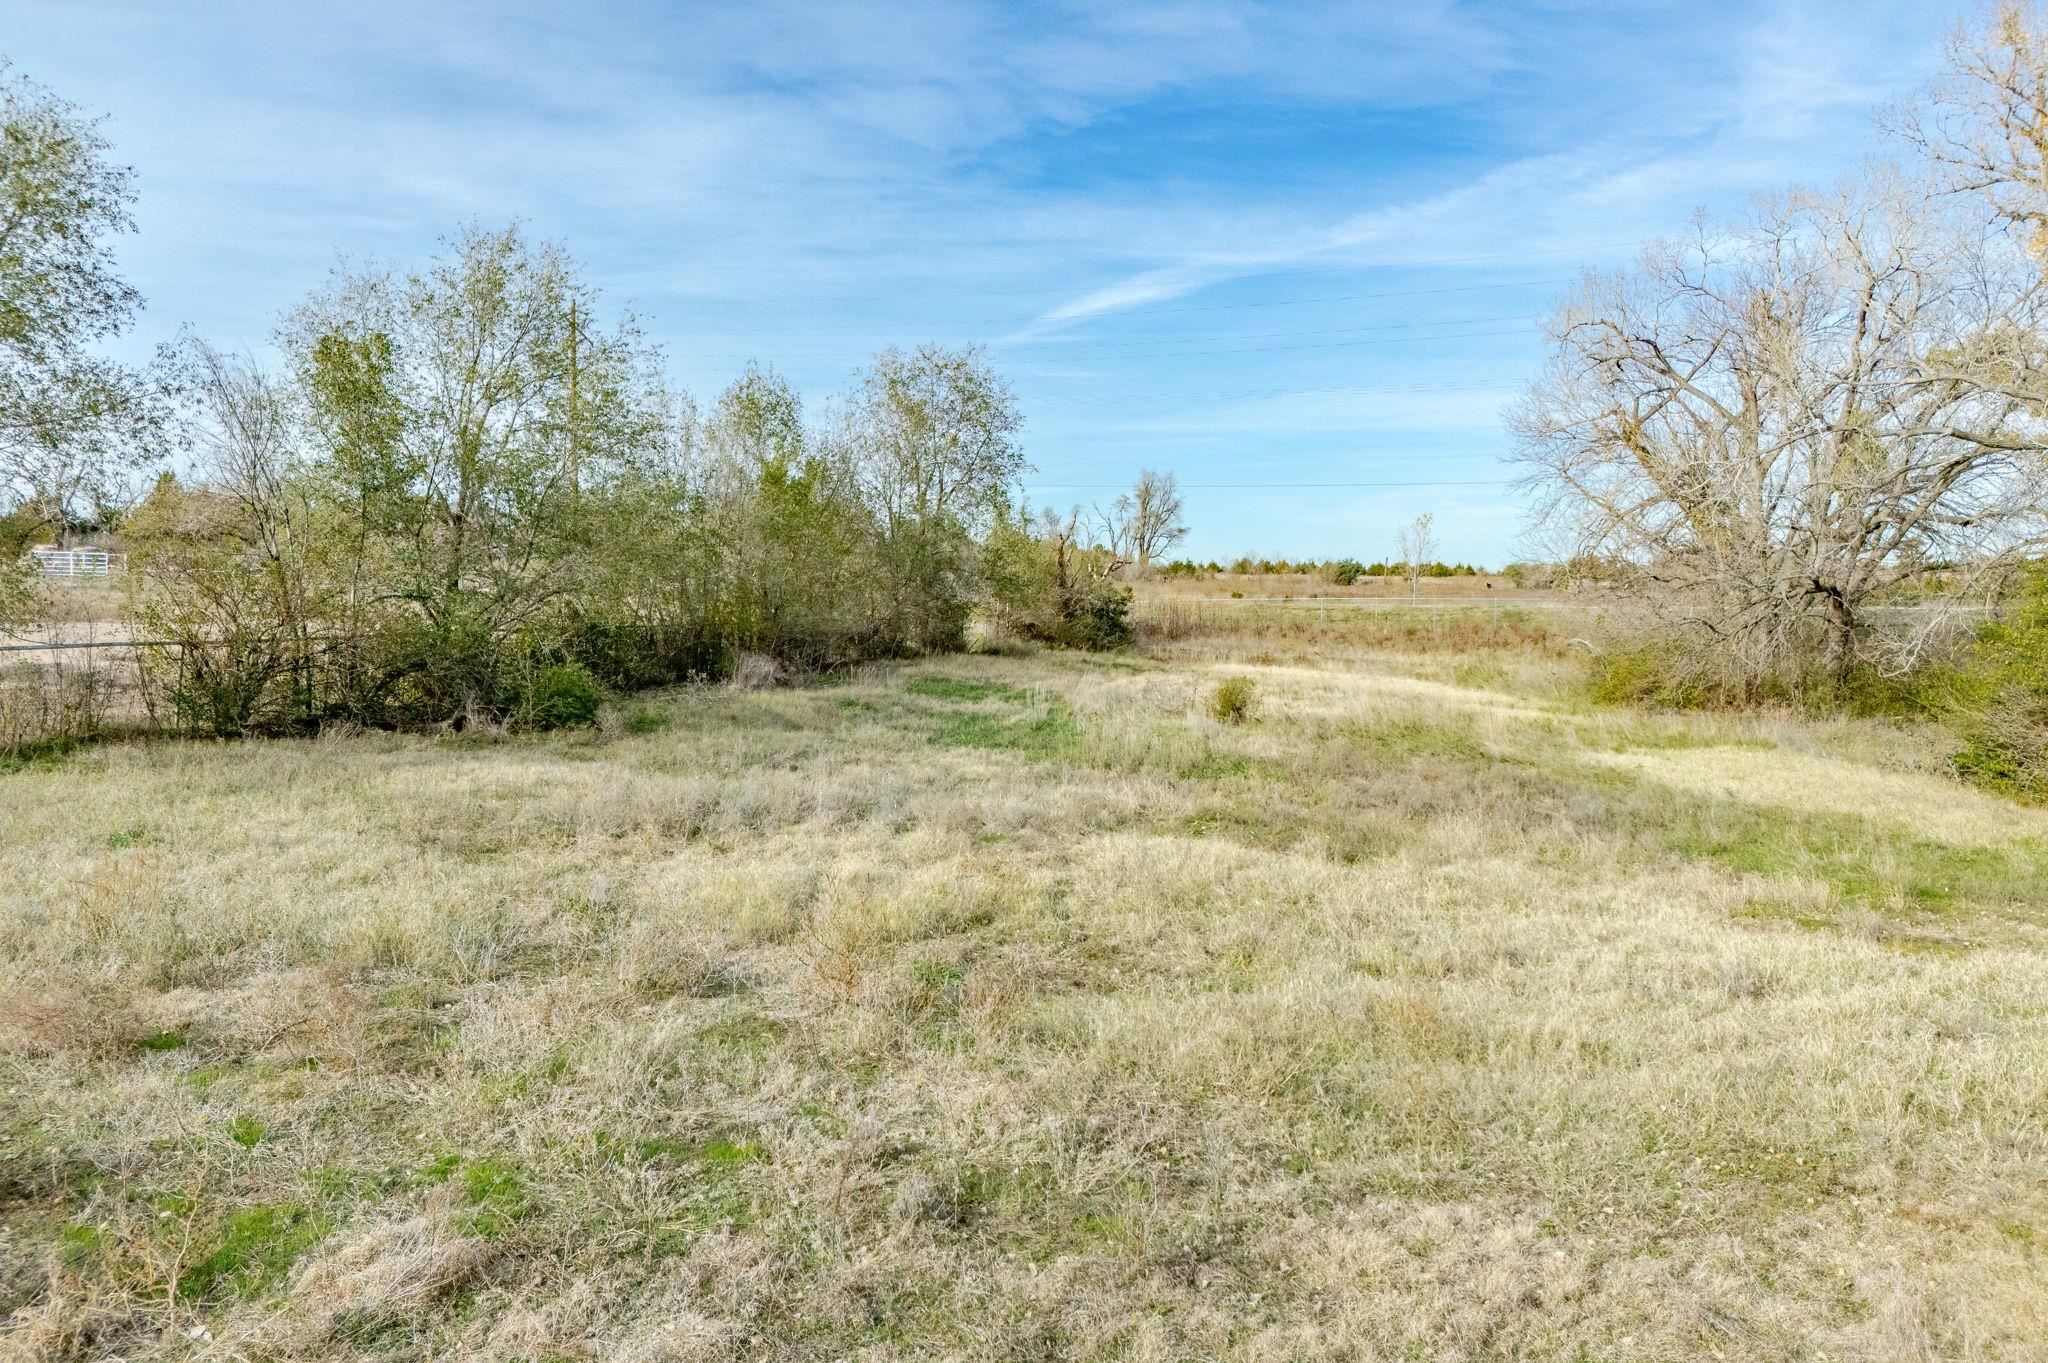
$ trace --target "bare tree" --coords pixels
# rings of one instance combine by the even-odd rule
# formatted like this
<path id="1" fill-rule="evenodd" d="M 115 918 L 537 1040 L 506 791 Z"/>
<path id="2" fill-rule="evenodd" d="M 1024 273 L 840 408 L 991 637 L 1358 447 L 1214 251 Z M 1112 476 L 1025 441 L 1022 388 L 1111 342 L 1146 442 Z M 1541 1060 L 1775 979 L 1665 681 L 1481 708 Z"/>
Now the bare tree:
<path id="1" fill-rule="evenodd" d="M 1881 123 L 1929 161 L 1946 190 L 1982 201 L 1997 218 L 2017 228 L 2033 256 L 2048 261 L 2048 14 L 2040 5 L 2003 0 L 1979 24 L 1959 28 L 1948 41 L 1946 68 L 1920 99 L 1885 111 Z"/>
<path id="2" fill-rule="evenodd" d="M 1141 571 L 1183 539 L 1189 530 L 1182 520 L 1183 503 L 1174 474 L 1143 469 L 1131 491 L 1119 495 L 1107 513 L 1098 512 L 1104 538 L 1116 557 L 1134 562 Z"/>
<path id="3" fill-rule="evenodd" d="M 2042 368 L 2042 279 L 1993 232 L 1935 214 L 1915 187 L 1880 173 L 1836 194 L 1791 193 L 1762 206 L 1747 221 L 1647 249 L 1637 270 L 1588 278 L 1551 318 L 1549 365 L 1510 418 L 1527 478 L 1551 527 L 1612 567 L 1623 583 L 1746 689 L 1801 671 L 1813 657 L 1838 678 L 1857 661 L 1910 662 L 1939 620 L 1939 610 L 1881 612 L 1919 591 L 1950 600 L 2048 543 L 2042 475 L 2043 432 L 2027 389 Z"/>
<path id="4" fill-rule="evenodd" d="M 1411 602 L 1419 600 L 1419 583 L 1427 568 L 1436 558 L 1437 548 L 1433 533 L 1433 514 L 1424 513 L 1402 528 L 1397 534 L 1397 554 L 1411 593 Z"/>
<path id="5" fill-rule="evenodd" d="M 195 407 L 196 487 L 187 491 L 167 476 L 136 514 L 128 530 L 137 571 L 136 619 L 146 637 L 174 642 L 175 656 L 151 646 L 140 660 L 149 698 L 164 700 L 179 718 L 219 733 L 240 733 L 259 720 L 299 729 L 316 724 L 313 672 L 322 625 L 334 618 L 325 540 L 302 468 L 291 398 L 284 388 L 254 363 L 195 341 L 182 350 L 186 385 Z"/>
<path id="6" fill-rule="evenodd" d="M 1062 597 L 1069 596 L 1082 576 L 1103 580 L 1112 579 L 1132 562 L 1131 557 L 1114 543 L 1091 550 L 1082 536 L 1083 520 L 1081 508 L 1075 505 L 1064 518 L 1048 507 L 1040 511 L 1039 538 L 1052 549 L 1056 585 Z"/>

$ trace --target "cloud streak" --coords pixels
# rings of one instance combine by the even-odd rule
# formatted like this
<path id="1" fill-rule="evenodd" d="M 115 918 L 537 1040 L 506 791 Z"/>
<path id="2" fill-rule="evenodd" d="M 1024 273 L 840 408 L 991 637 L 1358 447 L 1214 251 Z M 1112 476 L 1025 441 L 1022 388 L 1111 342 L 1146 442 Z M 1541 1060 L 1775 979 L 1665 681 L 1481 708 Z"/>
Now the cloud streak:
<path id="1" fill-rule="evenodd" d="M 725 383 L 750 349 L 816 393 L 841 383 L 860 354 L 889 343 L 998 339 L 1032 420 L 1044 476 L 1116 481 L 1134 471 L 1133 442 L 1194 480 L 1205 461 L 1356 457 L 1367 461 L 1419 437 L 1463 460 L 1498 453 L 1499 435 L 1464 397 L 1376 403 L 1281 398 L 1233 406 L 1199 399 L 1153 419 L 1117 395 L 1424 382 L 1454 375 L 1511 386 L 1535 360 L 1531 340 L 1444 330 L 1445 321 L 1540 309 L 1550 281 L 1680 224 L 1695 205 L 1734 209 L 1751 190 L 1838 173 L 1869 148 L 1863 106 L 1920 78 L 1952 16 L 1908 0 L 1872 0 L 1849 25 L 1820 5 L 1741 0 L 1713 9 L 1656 3 L 1624 22 L 1603 6 L 1436 0 L 1387 5 L 1319 0 L 894 4 L 600 0 L 573 8 L 527 0 L 426 5 L 380 0 L 329 10 L 237 0 L 176 8 L 145 0 L 16 6 L 0 43 L 29 72 L 96 110 L 141 180 L 140 231 L 123 256 L 153 305 L 143 346 L 186 322 L 229 346 L 260 346 L 276 314 L 316 284 L 338 255 L 417 261 L 460 219 L 524 217 L 537 235 L 564 238 L 613 296 L 634 302 L 668 352 L 677 383 L 701 392 Z M 1277 521 L 1206 529 L 1224 543 L 1283 542 Z M 1323 332 L 1254 352 L 1230 333 Z M 1339 330 L 1377 327 L 1396 340 L 1349 347 Z"/>

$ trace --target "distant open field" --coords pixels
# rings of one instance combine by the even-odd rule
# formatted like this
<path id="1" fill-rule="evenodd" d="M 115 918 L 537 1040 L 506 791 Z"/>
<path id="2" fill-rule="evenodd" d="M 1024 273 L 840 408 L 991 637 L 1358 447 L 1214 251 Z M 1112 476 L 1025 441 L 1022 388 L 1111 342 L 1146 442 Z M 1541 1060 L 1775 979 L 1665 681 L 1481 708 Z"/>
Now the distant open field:
<path id="1" fill-rule="evenodd" d="M 1146 647 L 1113 657 L 1034 652 L 935 659 L 793 690 L 692 689 L 615 707 L 598 730 L 492 743 L 364 734 L 311 741 L 105 745 L 0 775 L 0 1313 L 14 1357 L 58 1359 L 2048 1359 L 2048 817 L 1957 785 L 1929 732 L 1878 722 L 1659 716 L 1583 704 L 1567 616 L 1519 607 L 1419 613 L 1213 605 L 1187 619 L 1178 593 L 1148 592 Z M 1225 677 L 1253 682 L 1253 722 L 1220 724 L 1206 702 Z"/>
<path id="2" fill-rule="evenodd" d="M 1360 577 L 1349 585 L 1339 585 L 1318 575 L 1302 573 L 1224 574 L 1211 577 L 1156 578 L 1141 585 L 1143 594 L 1168 599 L 1189 597 L 1230 599 L 1238 594 L 1247 599 L 1271 598 L 1376 601 L 1405 604 L 1411 601 L 1410 587 L 1403 577 Z M 1532 585 L 1523 586 L 1498 575 L 1423 578 L 1418 584 L 1415 598 L 1423 602 L 1485 603 L 1495 598 L 1556 599 L 1561 595 Z"/>

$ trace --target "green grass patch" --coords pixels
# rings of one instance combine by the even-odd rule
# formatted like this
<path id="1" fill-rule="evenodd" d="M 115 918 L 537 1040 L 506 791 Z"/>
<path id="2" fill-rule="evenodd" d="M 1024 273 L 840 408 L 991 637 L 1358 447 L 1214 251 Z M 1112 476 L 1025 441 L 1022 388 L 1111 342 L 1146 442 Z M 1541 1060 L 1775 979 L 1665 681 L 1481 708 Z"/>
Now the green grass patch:
<path id="1" fill-rule="evenodd" d="M 631 735 L 648 735 L 660 732 L 671 726 L 675 717 L 672 711 L 663 707 L 651 705 L 640 705 L 627 712 L 624 719 L 624 729 Z"/>
<path id="2" fill-rule="evenodd" d="M 756 1142 L 723 1138 L 712 1138 L 699 1144 L 690 1155 L 695 1162 L 715 1168 L 732 1168 L 763 1161 L 767 1158 L 766 1150 Z"/>
<path id="3" fill-rule="evenodd" d="M 1804 906 L 1779 900 L 1765 898 L 1748 900 L 1732 914 L 1737 918 L 1761 922 L 1783 922 L 1811 931 L 1829 930 L 1836 926 L 1833 919 L 1812 915 Z"/>
<path id="4" fill-rule="evenodd" d="M 1773 750 L 1778 746 L 1770 740 L 1758 737 L 1721 735 L 1700 733 L 1683 728 L 1646 725 L 1630 729 L 1612 740 L 1610 750 L 1618 752 L 1639 751 L 1678 751 L 1726 748 L 1766 751 Z"/>
<path id="5" fill-rule="evenodd" d="M 179 1294 L 190 1299 L 255 1294 L 281 1280 L 298 1257 L 327 1234 L 330 1226 L 325 1216 L 312 1209 L 281 1203 L 244 1207 L 227 1215 L 209 1249 L 178 1279 Z"/>
<path id="6" fill-rule="evenodd" d="M 1254 774 L 1254 763 L 1250 757 L 1242 755 L 1207 752 L 1180 764 L 1173 773 L 1181 779 L 1197 781 L 1217 781 L 1249 777 Z"/>
<path id="7" fill-rule="evenodd" d="M 599 1151 L 609 1158 L 647 1164 L 690 1164 L 709 1169 L 730 1169 L 766 1161 L 768 1157 L 765 1147 L 751 1140 L 726 1136 L 716 1136 L 699 1140 L 664 1134 L 635 1137 L 599 1132 L 596 1139 Z"/>
<path id="8" fill-rule="evenodd" d="M 456 1189 L 465 1208 L 454 1223 L 463 1233 L 488 1238 L 498 1235 L 531 1210 L 524 1177 L 512 1161 L 494 1157 L 477 1158 L 451 1154 L 439 1157 L 421 1168 L 405 1182 L 415 1188 L 449 1185 Z"/>
<path id="9" fill-rule="evenodd" d="M 1064 706 L 1055 705 L 1032 717 L 1018 718 L 980 713 L 964 713 L 948 717 L 934 732 L 933 741 L 940 747 L 1010 751 L 1048 760 L 1068 755 L 1080 740 L 1078 724 Z"/>
<path id="10" fill-rule="evenodd" d="M 685 1252 L 700 1235 L 725 1227 L 750 1224 L 755 1218 L 753 1193 L 745 1170 L 769 1160 L 764 1146 L 739 1136 L 716 1136 L 696 1141 L 666 1134 L 632 1138 L 599 1133 L 598 1149 L 614 1161 L 660 1166 L 683 1171 L 677 1186 L 682 1196 L 678 1215 L 658 1222 L 634 1224 L 632 1228 L 651 1256 L 662 1257 Z"/>
<path id="11" fill-rule="evenodd" d="M 711 1045 L 753 1055 L 763 1054 L 782 1041 L 789 1029 L 788 1025 L 779 1019 L 768 1017 L 747 1008 L 742 1008 L 711 1023 L 696 1033 L 699 1039 Z"/>
<path id="12" fill-rule="evenodd" d="M 2023 909 L 2036 919 L 2048 905 L 2048 849 L 2029 841 L 1988 847 L 1963 847 L 1924 838 L 1858 817 L 1731 805 L 1686 803 L 1665 824 L 1665 844 L 1680 856 L 1713 861 L 1738 871 L 1764 876 L 1795 876 L 1821 880 L 1846 904 L 1877 909 L 1902 906 L 1925 913 L 1973 908 L 2000 910 Z"/>
<path id="13" fill-rule="evenodd" d="M 1389 758 L 1402 760 L 1447 759 L 1468 764 L 1485 764 L 1496 760 L 1469 729 L 1454 728 L 1408 721 L 1352 727 L 1351 736 L 1365 747 Z"/>
<path id="14" fill-rule="evenodd" d="M 963 680 L 939 676 L 916 677 L 905 684 L 908 693 L 928 698 L 972 703 L 993 700 L 1014 704 L 1028 703 L 1027 693 L 1018 688 L 1004 684 Z"/>
<path id="15" fill-rule="evenodd" d="M 96 1263 L 107 1250 L 110 1241 L 106 1232 L 96 1226 L 87 1224 L 75 1224 L 62 1227 L 57 1235 L 57 1255 L 60 1262 L 74 1271 L 82 1271 Z"/>
<path id="16" fill-rule="evenodd" d="M 139 1044 L 142 1050 L 153 1052 L 166 1052 L 179 1049 L 187 1044 L 187 1040 L 180 1032 L 161 1030 L 142 1038 Z"/>

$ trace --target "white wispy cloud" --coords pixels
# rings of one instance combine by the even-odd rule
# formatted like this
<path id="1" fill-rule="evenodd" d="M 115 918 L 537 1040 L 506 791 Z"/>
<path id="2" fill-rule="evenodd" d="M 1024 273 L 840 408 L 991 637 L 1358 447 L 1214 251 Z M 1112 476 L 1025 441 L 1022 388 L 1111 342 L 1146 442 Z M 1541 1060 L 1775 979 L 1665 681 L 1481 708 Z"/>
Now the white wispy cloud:
<path id="1" fill-rule="evenodd" d="M 1632 245 L 1677 228 L 1694 206 L 1732 199 L 1810 174 L 1817 160 L 1808 144 L 1817 136 L 1859 126 L 1872 106 L 1924 77 L 1936 57 L 1932 48 L 1898 43 L 1881 22 L 1845 26 L 1840 15 L 1793 3 L 1741 27 L 1734 78 L 1723 86 L 1668 88 L 1649 98 L 1640 127 L 1571 149 L 1508 160 L 1455 187 L 1404 201 L 1375 205 L 1319 229 L 1308 225 L 1276 237 L 1269 222 L 1246 235 L 1269 245 L 1222 261 L 1211 253 L 1170 260 L 1053 304 L 1005 340 L 1040 339 L 1075 323 L 1186 295 L 1227 280 L 1304 265 L 1395 267 L 1451 261 L 1494 267 L 1523 258 L 1530 264 L 1583 249 L 1594 260 L 1632 254 Z"/>
<path id="2" fill-rule="evenodd" d="M 1507 381 L 1532 358 L 1502 340 L 1486 351 L 1400 345 L 1215 357 L 1052 343 L 1253 275 L 1447 262 L 1442 279 L 1546 279 L 1680 225 L 1695 205 L 1737 207 L 1750 190 L 1836 174 L 1867 150 L 1863 108 L 1918 81 L 1963 0 L 1871 0 L 1854 8 L 1798 0 L 1646 1 L 1624 13 L 1578 0 L 1269 0 L 1048 0 L 1045 4 L 634 0 L 370 0 L 329 8 L 249 0 L 70 0 L 10 8 L 0 44 L 24 69 L 111 118 L 107 131 L 139 173 L 141 230 L 122 255 L 153 304 L 141 345 L 187 322 L 228 346 L 261 346 L 274 316 L 315 285 L 337 256 L 417 261 L 459 220 L 526 218 L 535 234 L 565 239 L 612 295 L 639 305 L 683 385 L 705 390 L 730 378 L 740 349 L 787 361 L 801 384 L 823 390 L 878 344 L 926 339 L 1031 341 L 1005 353 L 1031 395 L 1338 386 L 1364 373 L 1426 379 L 1466 360 Z M 1121 478 L 1139 442 L 1158 460 L 1180 440 L 1194 473 L 1202 432 L 1223 432 L 1245 458 L 1284 458 L 1302 442 L 1398 443 L 1416 434 L 1491 449 L 1490 397 L 1363 402 L 1303 397 L 1192 406 L 1140 432 L 1109 403 L 1088 420 L 1035 409 L 1041 463 L 1079 462 Z M 1227 314 L 1147 319 L 1146 332 L 1280 331 L 1361 320 L 1277 324 Z M 1370 307 L 1373 322 L 1483 315 L 1392 302 Z M 1284 154 L 1278 168 L 1224 155 L 1240 135 Z"/>

